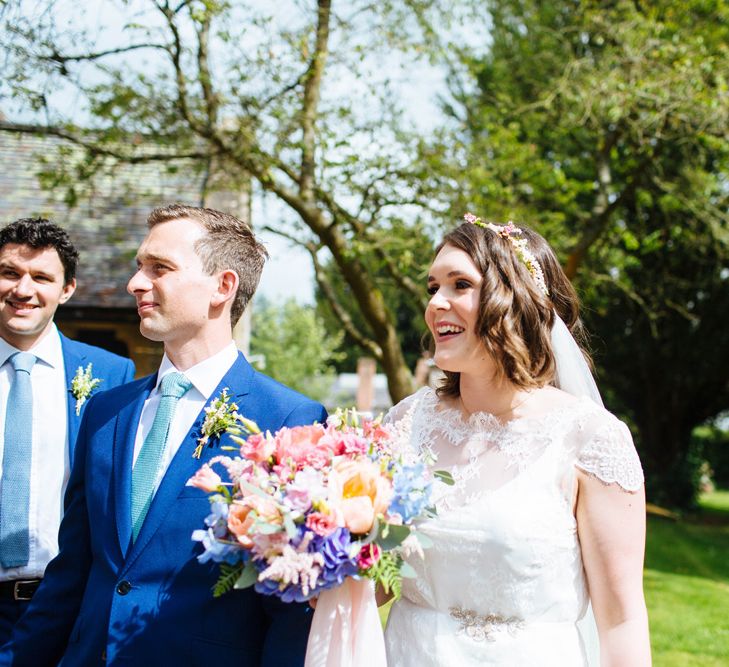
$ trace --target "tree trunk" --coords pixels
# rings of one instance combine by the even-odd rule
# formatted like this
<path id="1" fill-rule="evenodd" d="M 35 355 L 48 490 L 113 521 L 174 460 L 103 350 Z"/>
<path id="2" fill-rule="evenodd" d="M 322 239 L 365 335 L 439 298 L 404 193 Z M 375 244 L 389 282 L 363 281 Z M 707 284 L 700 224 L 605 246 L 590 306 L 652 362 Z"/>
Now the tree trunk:
<path id="1" fill-rule="evenodd" d="M 651 501 L 661 505 L 683 509 L 691 508 L 695 504 L 700 458 L 690 445 L 692 429 L 690 425 L 692 421 L 687 419 L 682 410 L 659 395 L 654 395 L 645 414 L 636 414 L 636 421 L 639 431 L 638 444 L 645 475 L 647 496 Z"/>

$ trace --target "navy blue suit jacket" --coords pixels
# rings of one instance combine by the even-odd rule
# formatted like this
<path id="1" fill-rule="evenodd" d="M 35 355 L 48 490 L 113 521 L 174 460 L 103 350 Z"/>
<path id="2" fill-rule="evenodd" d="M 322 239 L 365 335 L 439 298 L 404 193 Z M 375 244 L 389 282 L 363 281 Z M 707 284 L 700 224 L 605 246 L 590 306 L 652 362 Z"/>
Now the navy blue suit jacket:
<path id="1" fill-rule="evenodd" d="M 192 530 L 202 527 L 210 505 L 205 493 L 185 483 L 206 460 L 220 453 L 219 442 L 205 449 L 200 460 L 192 457 L 204 416 L 202 411 L 167 469 L 136 542 L 131 541 L 130 495 L 134 441 L 143 404 L 156 383 L 154 375 L 94 396 L 79 431 L 77 454 L 66 497 L 66 510 L 59 536 L 60 554 L 49 566 L 43 582 L 0 655 L 0 664 L 44 666 L 61 665 L 203 665 L 226 664 L 244 667 L 302 665 L 311 617 L 308 605 L 286 604 L 248 589 L 213 598 L 212 589 L 218 575 L 217 565 L 196 562 L 202 546 L 191 541 Z M 264 430 L 325 420 L 324 407 L 257 372 L 240 355 L 212 395 L 227 387 L 241 414 L 257 422 Z"/>

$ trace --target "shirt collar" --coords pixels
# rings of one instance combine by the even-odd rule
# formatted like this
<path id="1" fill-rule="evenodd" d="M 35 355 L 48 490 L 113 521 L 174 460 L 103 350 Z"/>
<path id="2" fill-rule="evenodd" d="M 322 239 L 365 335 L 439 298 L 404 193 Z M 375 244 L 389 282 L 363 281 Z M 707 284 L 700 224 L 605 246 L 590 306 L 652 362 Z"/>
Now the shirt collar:
<path id="1" fill-rule="evenodd" d="M 206 400 L 208 399 L 237 358 L 238 352 L 235 344 L 232 340 L 227 346 L 217 353 L 183 372 L 189 380 Z M 158 390 L 162 377 L 178 370 L 164 353 L 157 377 L 155 390 Z"/>
<path id="2" fill-rule="evenodd" d="M 32 353 L 41 361 L 53 368 L 63 368 L 63 351 L 60 336 L 56 326 L 53 322 L 50 329 L 28 352 Z M 6 363 L 10 356 L 20 351 L 2 338 L 0 338 L 0 366 Z"/>

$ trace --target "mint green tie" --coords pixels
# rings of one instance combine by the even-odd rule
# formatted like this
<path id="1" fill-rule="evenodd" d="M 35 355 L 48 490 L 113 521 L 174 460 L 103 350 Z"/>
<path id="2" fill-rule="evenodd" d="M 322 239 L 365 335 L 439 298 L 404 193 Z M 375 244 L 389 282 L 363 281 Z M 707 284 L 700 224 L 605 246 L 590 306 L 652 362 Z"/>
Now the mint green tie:
<path id="1" fill-rule="evenodd" d="M 15 372 L 8 395 L 5 419 L 4 444 L 2 467 L 2 491 L 0 497 L 0 563 L 5 568 L 25 566 L 29 559 L 29 515 L 30 473 L 32 453 L 33 400 L 30 373 L 37 359 L 35 355 L 25 352 L 19 352 L 12 355 L 9 360 Z"/>
<path id="2" fill-rule="evenodd" d="M 131 513 L 133 540 L 136 540 L 143 524 L 154 496 L 156 480 L 161 458 L 165 448 L 170 426 L 178 401 L 192 386 L 190 380 L 181 373 L 173 372 L 163 378 L 160 385 L 161 398 L 155 416 L 152 427 L 145 440 L 135 463 L 132 474 Z"/>

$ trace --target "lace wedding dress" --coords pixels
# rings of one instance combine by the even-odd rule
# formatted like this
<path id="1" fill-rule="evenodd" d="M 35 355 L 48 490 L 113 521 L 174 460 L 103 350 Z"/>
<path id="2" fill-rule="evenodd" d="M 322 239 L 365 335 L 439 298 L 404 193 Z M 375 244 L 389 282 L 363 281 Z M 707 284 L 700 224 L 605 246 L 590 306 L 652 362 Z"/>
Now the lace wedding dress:
<path id="1" fill-rule="evenodd" d="M 585 397 L 539 416 L 502 423 L 488 413 L 477 413 L 466 419 L 458 409 L 444 405 L 432 389 L 424 388 L 395 406 L 387 416 L 404 451 L 434 456 L 433 468 L 451 471 L 457 484 L 433 483 L 437 517 L 422 523 L 419 528 L 433 543 L 422 554 L 410 553 L 406 561 L 417 571 L 417 578 L 403 580 L 402 598 L 393 605 L 385 634 L 389 667 L 467 667 L 471 665 L 583 667 L 588 662 L 576 623 L 585 614 L 588 598 L 573 508 L 577 466 L 607 484 L 615 483 L 627 491 L 637 491 L 643 483 L 642 469 L 626 425 Z"/>

